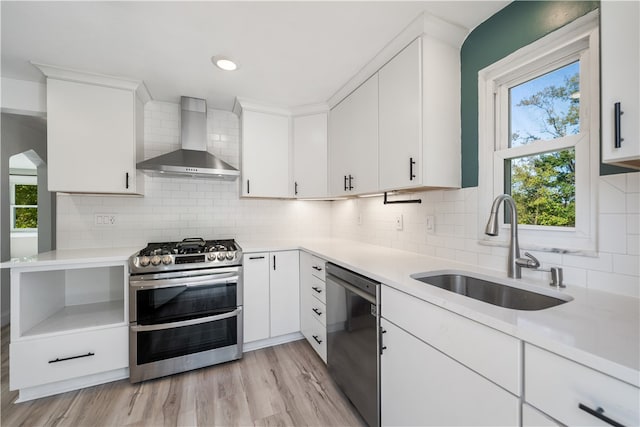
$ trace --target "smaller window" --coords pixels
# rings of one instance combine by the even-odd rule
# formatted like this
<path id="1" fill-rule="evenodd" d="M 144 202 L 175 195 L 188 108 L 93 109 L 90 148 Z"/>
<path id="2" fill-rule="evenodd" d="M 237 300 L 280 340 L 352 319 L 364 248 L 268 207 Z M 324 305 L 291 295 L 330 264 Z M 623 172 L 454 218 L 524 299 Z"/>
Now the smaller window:
<path id="1" fill-rule="evenodd" d="M 38 215 L 37 198 L 37 178 L 34 176 L 10 175 L 10 181 L 11 227 L 12 231 L 32 231 L 36 230 L 38 226 L 37 219 Z"/>

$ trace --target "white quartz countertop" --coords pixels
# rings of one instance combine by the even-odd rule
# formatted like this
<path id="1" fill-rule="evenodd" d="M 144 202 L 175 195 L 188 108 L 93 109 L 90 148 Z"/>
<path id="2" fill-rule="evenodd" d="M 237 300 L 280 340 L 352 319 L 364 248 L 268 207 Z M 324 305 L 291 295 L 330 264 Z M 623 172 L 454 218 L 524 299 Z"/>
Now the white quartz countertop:
<path id="1" fill-rule="evenodd" d="M 502 308 L 425 284 L 410 277 L 410 274 L 441 270 L 459 270 L 491 276 L 507 282 L 535 286 L 542 292 L 557 292 L 547 282 L 525 279 L 508 279 L 506 273 L 419 254 L 345 240 L 319 240 L 239 242 L 245 253 L 297 249 L 301 249 L 421 299 L 588 366 L 636 386 L 640 386 L 640 299 L 607 293 L 569 284 L 559 292 L 574 297 L 572 301 L 558 306 L 536 311 L 525 311 Z M 384 317 L 384 301 L 381 301 L 381 310 Z"/>
<path id="2" fill-rule="evenodd" d="M 114 262 L 118 263 L 127 261 L 130 256 L 140 250 L 140 248 L 130 247 L 122 247 L 118 248 L 73 249 L 62 249 L 45 252 L 35 255 L 16 259 L 0 264 L 0 268 L 30 268 L 35 267 L 69 265 L 91 263 L 105 263 Z"/>
<path id="3" fill-rule="evenodd" d="M 501 280 L 538 287 L 543 292 L 553 291 L 546 282 L 527 279 L 507 279 L 506 273 L 434 257 L 346 240 L 324 239 L 310 240 L 238 241 L 245 253 L 263 252 L 301 249 L 428 302 L 578 362 L 636 386 L 640 387 L 640 299 L 616 295 L 569 284 L 561 293 L 571 296 L 573 300 L 555 307 L 537 311 L 519 311 L 495 306 L 428 285 L 409 277 L 415 273 L 443 270 L 459 270 L 491 276 Z M 68 265 L 87 263 L 123 262 L 141 248 L 110 248 L 99 249 L 57 250 L 2 263 L 0 268 L 25 268 Z M 384 301 L 382 301 L 382 312 L 384 317 Z"/>

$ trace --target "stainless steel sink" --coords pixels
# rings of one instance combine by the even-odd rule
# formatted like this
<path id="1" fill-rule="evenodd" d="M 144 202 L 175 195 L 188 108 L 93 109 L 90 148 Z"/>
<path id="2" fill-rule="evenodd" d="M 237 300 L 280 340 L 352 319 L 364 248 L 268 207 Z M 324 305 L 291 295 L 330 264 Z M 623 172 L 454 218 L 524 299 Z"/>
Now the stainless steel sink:
<path id="1" fill-rule="evenodd" d="M 525 289 L 519 283 L 517 287 L 497 282 L 488 277 L 466 273 L 450 272 L 440 272 L 439 274 L 431 273 L 420 273 L 411 275 L 412 278 L 433 286 L 491 304 L 502 307 L 519 310 L 540 310 L 552 307 L 571 301 L 573 297 L 549 290 L 544 293 Z"/>

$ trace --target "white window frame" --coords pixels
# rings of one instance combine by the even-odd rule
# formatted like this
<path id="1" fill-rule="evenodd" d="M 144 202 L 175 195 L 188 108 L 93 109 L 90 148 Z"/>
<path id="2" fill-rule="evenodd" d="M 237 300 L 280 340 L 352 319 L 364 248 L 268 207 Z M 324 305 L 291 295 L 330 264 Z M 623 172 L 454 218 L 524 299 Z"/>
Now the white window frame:
<path id="1" fill-rule="evenodd" d="M 519 225 L 520 248 L 532 250 L 593 255 L 597 250 L 597 198 L 599 167 L 600 112 L 599 103 L 599 56 L 598 11 L 594 11 L 517 51 L 480 71 L 478 75 L 479 115 L 479 146 L 478 229 L 480 245 L 507 246 L 510 224 L 501 222 L 499 237 L 488 237 L 484 232 L 493 199 L 504 192 L 504 159 L 519 157 L 559 150 L 573 147 L 575 151 L 576 171 L 576 227 L 558 227 L 527 225 Z M 580 133 L 548 141 L 542 140 L 508 149 L 509 131 L 509 88 L 576 61 L 580 59 Z"/>
<path id="2" fill-rule="evenodd" d="M 38 208 L 38 205 L 15 205 L 15 186 L 24 184 L 27 185 L 37 185 L 37 176 L 33 175 L 10 175 L 10 224 L 10 229 L 12 233 L 30 233 L 37 232 L 37 228 L 15 228 L 16 208 L 29 207 Z"/>

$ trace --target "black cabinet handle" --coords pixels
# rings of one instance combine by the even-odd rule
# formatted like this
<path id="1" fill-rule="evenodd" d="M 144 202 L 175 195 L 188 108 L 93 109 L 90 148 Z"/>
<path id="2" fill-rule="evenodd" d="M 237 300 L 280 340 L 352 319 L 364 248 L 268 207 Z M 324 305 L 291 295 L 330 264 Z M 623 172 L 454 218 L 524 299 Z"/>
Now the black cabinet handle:
<path id="1" fill-rule="evenodd" d="M 273 269 L 275 272 L 276 268 L 276 255 L 273 255 Z"/>
<path id="2" fill-rule="evenodd" d="M 56 363 L 70 360 L 87 357 L 93 356 L 96 354 L 92 352 L 89 352 L 89 353 L 81 355 L 74 356 L 63 358 L 56 358 L 55 360 L 51 360 L 47 362 L 49 363 Z"/>
<path id="3" fill-rule="evenodd" d="M 323 343 L 321 342 L 323 341 L 319 339 L 317 335 L 312 335 L 313 339 L 319 344 Z"/>
<path id="4" fill-rule="evenodd" d="M 319 310 L 315 308 L 314 308 L 311 310 L 319 316 L 323 315 L 321 314 L 323 313 Z"/>
<path id="5" fill-rule="evenodd" d="M 600 407 L 594 410 L 579 402 L 578 408 L 582 410 L 614 427 L 624 427 L 624 425 L 619 423 L 604 415 L 604 409 Z"/>
<path id="6" fill-rule="evenodd" d="M 413 166 L 417 163 L 412 159 L 414 158 L 410 157 L 410 163 L 409 161 L 410 169 L 410 180 L 412 180 L 416 177 L 413 171 Z"/>
<path id="7" fill-rule="evenodd" d="M 347 183 L 347 177 L 345 174 L 344 179 L 344 191 L 347 191 L 348 190 Z"/>
<path id="8" fill-rule="evenodd" d="M 314 266 L 316 265 L 312 266 L 313 269 L 317 271 L 322 271 L 322 268 L 318 266 Z"/>
<path id="9" fill-rule="evenodd" d="M 249 257 L 250 260 L 262 259 L 266 258 L 263 256 L 252 256 L 254 257 Z"/>
<path id="10" fill-rule="evenodd" d="M 621 115 L 625 113 L 621 109 L 621 103 L 617 101 L 614 105 L 614 148 L 621 148 L 622 141 L 625 141 L 621 136 Z"/>
<path id="11" fill-rule="evenodd" d="M 349 174 L 348 177 L 349 185 L 348 189 L 351 190 L 353 190 L 352 180 L 355 178 Z"/>
<path id="12" fill-rule="evenodd" d="M 126 181 L 125 184 L 126 189 L 130 188 L 129 187 L 129 174 L 127 171 L 125 174 Z"/>
<path id="13" fill-rule="evenodd" d="M 380 350 L 379 348 L 380 355 L 382 355 L 384 350 L 388 349 L 387 348 L 383 343 L 383 333 L 384 335 L 387 331 L 381 327 L 380 326 L 379 333 L 379 342 Z"/>
<path id="14" fill-rule="evenodd" d="M 250 181 L 251 180 L 247 179 L 247 194 L 250 194 Z"/>
<path id="15" fill-rule="evenodd" d="M 298 183 L 296 182 L 294 182 L 294 195 L 297 195 L 298 193 Z"/>
<path id="16" fill-rule="evenodd" d="M 318 293 L 322 293 L 322 290 L 320 288 L 316 287 L 312 287 L 312 291 L 313 290 Z"/>

